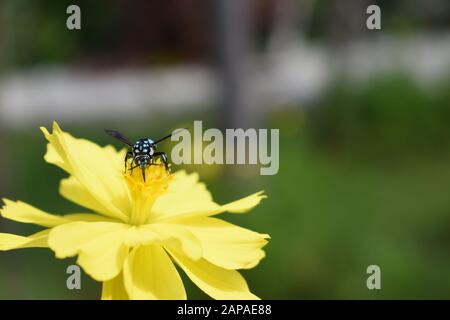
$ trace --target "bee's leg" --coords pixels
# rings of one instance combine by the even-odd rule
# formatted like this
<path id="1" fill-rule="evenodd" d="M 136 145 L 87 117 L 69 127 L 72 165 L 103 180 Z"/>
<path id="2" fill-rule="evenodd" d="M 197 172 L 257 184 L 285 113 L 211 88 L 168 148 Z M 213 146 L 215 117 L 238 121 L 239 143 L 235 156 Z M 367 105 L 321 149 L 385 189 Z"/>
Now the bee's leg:
<path id="1" fill-rule="evenodd" d="M 133 161 L 131 162 L 129 170 L 132 172 L 130 173 L 131 175 L 134 169 L 139 167 L 141 165 L 139 164 L 135 164 L 137 163 L 133 158 Z"/>
<path id="2" fill-rule="evenodd" d="M 155 152 L 153 155 L 153 157 L 159 157 L 161 158 L 163 163 L 164 163 L 166 171 L 169 171 L 167 156 L 165 152 Z"/>
<path id="3" fill-rule="evenodd" d="M 131 171 L 131 175 L 133 171 L 136 167 L 137 168 L 141 166 L 138 164 L 133 166 L 133 164 L 131 164 L 129 170 Z"/>
<path id="4" fill-rule="evenodd" d="M 127 170 L 127 165 L 128 159 L 133 158 L 133 153 L 130 151 L 129 150 L 126 154 L 125 159 L 125 172 L 124 170 L 125 174 Z"/>
<path id="5" fill-rule="evenodd" d="M 142 166 L 141 168 L 142 172 L 143 180 L 145 184 L 146 179 L 145 174 L 145 167 Z"/>

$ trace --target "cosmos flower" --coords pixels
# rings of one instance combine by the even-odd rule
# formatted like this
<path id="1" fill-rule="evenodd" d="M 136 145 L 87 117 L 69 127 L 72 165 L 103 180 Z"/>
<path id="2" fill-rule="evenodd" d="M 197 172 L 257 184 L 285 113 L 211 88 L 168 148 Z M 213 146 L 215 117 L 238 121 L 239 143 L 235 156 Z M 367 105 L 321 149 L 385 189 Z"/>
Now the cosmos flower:
<path id="1" fill-rule="evenodd" d="M 60 129 L 55 121 L 52 134 L 41 128 L 48 142 L 44 160 L 61 168 L 70 175 L 60 182 L 60 193 L 67 199 L 85 208 L 87 212 L 66 215 L 50 214 L 23 202 L 3 199 L 4 205 L 0 212 L 4 218 L 23 223 L 30 223 L 45 227 L 45 229 L 29 236 L 0 233 L 0 250 L 36 247 L 47 247 L 54 251 L 57 258 L 77 257 L 77 263 L 94 279 L 103 283 L 102 299 L 186 299 L 185 289 L 174 263 L 178 265 L 199 288 L 214 299 L 258 299 L 250 291 L 245 280 L 237 270 L 254 268 L 265 255 L 262 249 L 269 237 L 237 226 L 214 217 L 222 212 L 243 213 L 256 206 L 265 196 L 260 192 L 225 205 L 215 203 L 205 185 L 199 182 L 197 174 L 188 174 L 182 170 L 169 175 L 162 165 L 153 165 L 146 169 L 146 182 L 138 169 L 131 174 L 123 172 L 125 151 L 117 151 L 111 146 L 101 147 L 90 141 L 76 138 Z"/>

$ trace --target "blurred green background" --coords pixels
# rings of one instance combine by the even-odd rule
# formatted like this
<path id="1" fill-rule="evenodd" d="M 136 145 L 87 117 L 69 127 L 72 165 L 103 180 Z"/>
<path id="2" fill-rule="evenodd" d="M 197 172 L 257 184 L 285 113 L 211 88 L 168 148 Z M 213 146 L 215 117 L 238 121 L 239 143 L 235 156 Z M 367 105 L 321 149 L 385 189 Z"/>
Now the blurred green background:
<path id="1" fill-rule="evenodd" d="M 70 31 L 65 28 L 67 1 L 21 1 L 5 0 L 0 5 L 0 135 L 2 177 L 0 181 L 0 196 L 24 201 L 50 212 L 63 214 L 78 211 L 78 207 L 58 195 L 59 181 L 65 176 L 62 170 L 44 163 L 45 141 L 38 128 L 57 120 L 64 130 L 102 144 L 114 143 L 103 132 L 104 127 L 115 128 L 132 137 L 158 137 L 176 127 L 192 126 L 194 120 L 203 120 L 203 127 L 251 127 L 280 129 L 280 170 L 276 176 L 259 176 L 255 166 L 218 167 L 202 165 L 185 167 L 189 172 L 198 171 L 220 204 L 263 189 L 269 197 L 250 213 L 236 216 L 224 214 L 223 218 L 254 230 L 270 234 L 272 238 L 266 248 L 267 257 L 254 269 L 243 272 L 253 292 L 264 299 L 445 299 L 450 297 L 450 13 L 448 1 L 375 1 L 382 9 L 382 30 L 368 31 L 365 25 L 367 2 L 359 1 L 250 1 L 119 1 L 77 2 L 82 12 L 82 30 Z M 98 299 L 101 286 L 83 274 L 81 290 L 67 290 L 66 269 L 75 259 L 59 260 L 47 249 L 24 249 L 0 253 L 0 299 Z M 27 235 L 40 228 L 0 219 L 0 231 Z M 368 290 L 366 268 L 374 264 L 381 267 L 381 290 Z M 189 299 L 207 298 L 198 288 L 185 281 Z M 182 90 L 190 82 L 176 82 L 184 76 L 185 65 L 195 84 L 192 90 Z M 117 99 L 123 87 L 123 95 L 142 96 L 142 100 Z M 85 78 L 94 89 L 79 85 Z M 66 98 L 80 95 L 90 98 L 78 100 Z M 198 72 L 208 74 L 205 80 Z M 164 82 L 151 82 L 162 77 Z M 168 100 L 164 93 L 175 97 Z"/>

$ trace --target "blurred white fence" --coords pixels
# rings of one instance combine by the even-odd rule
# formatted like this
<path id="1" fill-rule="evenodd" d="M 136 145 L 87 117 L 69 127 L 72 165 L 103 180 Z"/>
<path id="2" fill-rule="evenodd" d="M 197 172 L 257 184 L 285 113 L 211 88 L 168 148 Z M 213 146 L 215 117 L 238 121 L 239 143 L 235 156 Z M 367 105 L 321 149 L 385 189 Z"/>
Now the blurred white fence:
<path id="1" fill-rule="evenodd" d="M 55 119 L 66 122 L 100 118 L 109 119 L 128 117 L 138 117 L 146 110 L 155 110 L 169 113 L 211 107 L 217 101 L 219 90 L 214 72 L 206 66 L 196 65 L 149 69 L 122 69 L 106 71 L 76 70 L 62 66 L 44 67 L 31 70 L 18 71 L 0 76 L 0 125 L 5 126 L 17 126 L 41 123 Z M 343 72 L 351 79 L 363 81 L 379 73 L 400 70 L 410 73 L 420 84 L 427 85 L 438 79 L 448 76 L 450 68 L 450 34 L 411 36 L 404 39 L 385 37 L 355 42 L 337 52 L 331 48 L 301 44 L 292 45 L 255 58 L 251 67 L 251 94 L 257 98 L 257 112 L 295 101 L 301 103 L 319 96 L 333 77 L 336 71 Z"/>

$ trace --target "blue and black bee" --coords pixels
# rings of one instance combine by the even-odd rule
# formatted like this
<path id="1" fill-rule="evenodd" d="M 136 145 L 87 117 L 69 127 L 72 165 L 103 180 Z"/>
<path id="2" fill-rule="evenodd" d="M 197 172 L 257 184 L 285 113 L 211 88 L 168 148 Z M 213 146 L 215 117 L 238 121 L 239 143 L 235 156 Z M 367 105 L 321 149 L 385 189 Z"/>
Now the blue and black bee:
<path id="1" fill-rule="evenodd" d="M 157 148 L 157 144 L 162 141 L 169 138 L 177 132 L 172 133 L 161 138 L 155 141 L 148 138 L 140 139 L 136 143 L 131 143 L 129 139 L 119 132 L 114 130 L 106 129 L 105 130 L 106 133 L 124 143 L 130 147 L 130 150 L 126 153 L 125 160 L 125 173 L 127 170 L 127 164 L 129 159 L 132 159 L 129 170 L 131 171 L 139 166 L 141 168 L 144 182 L 145 182 L 145 168 L 151 165 L 155 164 L 154 160 L 159 158 L 164 163 L 166 171 L 170 170 L 169 169 L 167 156 L 165 152 L 156 152 Z"/>

